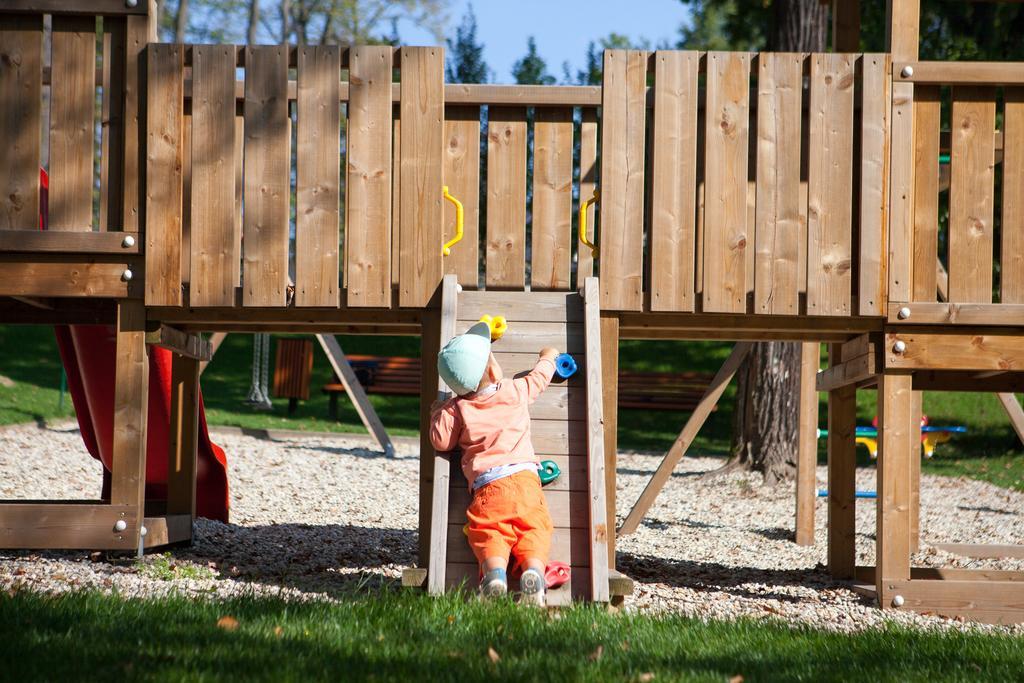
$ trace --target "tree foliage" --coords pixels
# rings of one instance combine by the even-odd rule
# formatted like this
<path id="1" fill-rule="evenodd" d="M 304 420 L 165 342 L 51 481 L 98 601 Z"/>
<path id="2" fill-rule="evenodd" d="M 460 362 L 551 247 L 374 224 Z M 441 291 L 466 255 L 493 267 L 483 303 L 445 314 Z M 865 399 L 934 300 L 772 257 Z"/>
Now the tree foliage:
<path id="1" fill-rule="evenodd" d="M 535 38 L 531 35 L 527 41 L 527 53 L 512 66 L 512 74 L 517 84 L 524 85 L 530 84 L 543 85 L 553 85 L 556 81 L 555 77 L 548 73 L 546 62 L 538 53 Z"/>
<path id="2" fill-rule="evenodd" d="M 488 83 L 490 71 L 483 57 L 484 45 L 477 40 L 477 21 L 471 4 L 463 17 L 460 25 L 456 27 L 454 39 L 450 38 L 446 41 L 447 47 L 446 81 L 453 83 Z"/>

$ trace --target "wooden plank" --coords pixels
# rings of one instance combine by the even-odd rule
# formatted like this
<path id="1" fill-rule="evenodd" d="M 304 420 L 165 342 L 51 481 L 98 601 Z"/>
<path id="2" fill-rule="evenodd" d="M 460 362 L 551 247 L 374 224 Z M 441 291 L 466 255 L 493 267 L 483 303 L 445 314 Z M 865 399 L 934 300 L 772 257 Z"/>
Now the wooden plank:
<path id="1" fill-rule="evenodd" d="M 655 52 L 655 75 L 651 154 L 650 255 L 649 287 L 651 311 L 694 311 L 694 283 L 696 216 L 696 164 L 698 88 L 697 84 L 700 56 L 696 51 L 659 51 Z"/>
<path id="2" fill-rule="evenodd" d="M 182 47 L 173 45 L 154 45 L 149 48 L 147 59 L 149 87 L 147 91 L 146 204 L 146 301 L 148 305 L 182 305 L 181 265 L 182 225 L 183 102 L 182 98 L 183 62 Z"/>
<path id="3" fill-rule="evenodd" d="M 879 448 L 877 472 L 876 553 L 876 589 L 881 595 L 885 582 L 910 578 L 910 458 L 917 457 L 918 445 L 911 442 L 910 425 L 913 399 L 910 375 L 885 373 L 879 378 L 878 393 L 878 415 Z"/>
<path id="4" fill-rule="evenodd" d="M 421 478 L 426 481 L 420 485 L 418 530 L 418 565 L 425 568 L 429 565 L 431 542 L 431 519 L 433 507 L 433 490 L 435 455 L 429 436 L 430 428 L 431 406 L 438 396 L 439 378 L 435 365 L 421 362 L 420 401 L 419 414 L 420 454 L 419 469 Z M 420 358 L 436 358 L 440 350 L 440 311 L 428 309 L 422 316 Z"/>
<path id="5" fill-rule="evenodd" d="M 888 52 L 892 53 L 894 59 L 905 60 L 916 60 L 918 55 L 920 28 L 920 0 L 891 0 L 886 3 L 887 27 L 885 44 Z"/>
<path id="6" fill-rule="evenodd" d="M 810 163 L 808 185 L 808 250 L 807 309 L 809 314 L 849 316 L 852 304 L 852 160 L 854 89 L 854 56 L 844 54 L 816 54 L 811 57 Z"/>
<path id="7" fill-rule="evenodd" d="M 197 45 L 193 48 L 192 159 L 189 305 L 194 306 L 232 306 L 235 302 L 235 271 L 240 258 L 235 239 L 235 138 L 236 134 L 234 84 L 236 55 L 234 45 Z"/>
<path id="8" fill-rule="evenodd" d="M 605 50 L 604 55 L 604 75 L 601 129 L 601 232 L 599 245 L 601 262 L 600 282 L 602 295 L 601 307 L 606 310 L 640 310 L 642 305 L 643 239 L 645 180 L 645 137 L 647 52 L 635 50 Z"/>
<path id="9" fill-rule="evenodd" d="M 449 189 L 449 193 L 462 203 L 464 212 L 464 235 L 462 240 L 451 248 L 451 254 L 444 259 L 444 272 L 457 274 L 459 283 L 466 289 L 476 289 L 479 285 L 480 169 L 480 108 L 469 106 L 449 106 L 445 108 L 443 175 L 444 183 Z M 444 205 L 444 227 L 443 238 L 446 243 L 455 236 L 456 208 L 446 201 Z"/>
<path id="10" fill-rule="evenodd" d="M 147 331 L 146 336 L 146 343 L 166 348 L 183 357 L 203 361 L 208 361 L 212 358 L 213 352 L 211 343 L 198 334 L 185 332 L 177 328 L 160 323 L 156 329 Z"/>
<path id="11" fill-rule="evenodd" d="M 139 253 L 139 245 L 132 236 L 129 244 L 125 239 L 124 233 L 83 231 L 67 232 L 41 231 L 36 227 L 22 226 L 26 229 L 0 230 L 0 252 L 23 253 L 43 253 L 90 254 L 114 254 L 135 255 Z"/>
<path id="12" fill-rule="evenodd" d="M 949 301 L 954 302 L 992 302 L 993 220 L 995 89 L 986 87 L 958 87 L 953 89 L 951 126 L 954 131 L 951 152 L 951 178 L 949 208 Z"/>
<path id="13" fill-rule="evenodd" d="M 392 108 L 393 117 L 392 184 L 392 288 L 396 290 L 399 282 L 400 246 L 400 214 L 401 196 L 400 192 L 401 164 L 401 138 L 400 105 Z"/>
<path id="14" fill-rule="evenodd" d="M 585 351 L 584 335 L 578 325 L 568 325 L 556 323 L 519 323 L 505 332 L 503 336 L 492 344 L 493 351 L 529 353 L 535 353 L 541 348 L 552 346 L 563 352 L 573 354 Z"/>
<path id="15" fill-rule="evenodd" d="M 754 295 L 754 313 L 797 314 L 799 309 L 801 251 L 807 247 L 801 240 L 801 225 L 800 186 L 803 55 L 790 53 L 766 54 L 758 56 L 757 166 L 755 230 L 756 244 Z M 812 156 L 824 151 L 813 148 Z"/>
<path id="16" fill-rule="evenodd" d="M 827 566 L 832 577 L 839 579 L 853 579 L 856 557 L 856 520 L 855 516 L 856 460 L 855 430 L 856 426 L 856 388 L 849 385 L 829 392 L 828 397 L 828 439 L 827 443 L 828 483 L 829 496 L 827 500 Z M 843 361 L 840 344 L 831 344 L 829 352 L 830 369 L 839 366 Z"/>
<path id="17" fill-rule="evenodd" d="M 877 379 L 879 371 L 878 361 L 873 350 L 868 354 L 845 361 L 830 367 L 817 375 L 816 382 L 817 390 L 831 392 L 846 387 L 860 387 L 865 386 Z"/>
<path id="18" fill-rule="evenodd" d="M 127 52 L 125 61 L 124 112 L 124 168 L 122 176 L 124 194 L 122 203 L 123 229 L 127 232 L 137 233 L 144 218 L 145 203 L 146 127 L 139 124 L 146 121 L 146 92 L 147 66 L 142 54 L 148 43 L 156 41 L 156 16 L 130 16 L 126 18 L 127 28 Z"/>
<path id="19" fill-rule="evenodd" d="M 5 0 L 3 10 L 6 13 L 51 14 L 64 15 L 89 15 L 93 17 L 100 15 L 145 15 L 148 10 L 148 5 L 145 1 L 129 4 L 123 0 L 93 0 L 76 2 L 67 0 Z"/>
<path id="20" fill-rule="evenodd" d="M 119 231 L 122 225 L 124 124 L 123 109 L 125 81 L 127 26 L 125 18 L 105 17 L 102 23 L 102 82 L 100 174 L 99 230 L 104 231 Z"/>
<path id="21" fill-rule="evenodd" d="M 128 505 L 93 504 L 85 503 L 76 504 L 51 502 L 41 503 L 5 502 L 0 505 L 0 547 L 26 549 L 137 549 L 140 518 L 135 507 Z M 118 520 L 123 520 L 128 524 L 124 532 L 115 532 L 114 526 Z"/>
<path id="22" fill-rule="evenodd" d="M 1024 410 L 1016 397 L 1013 393 L 998 393 L 997 397 L 1007 414 L 1013 428 L 1019 439 L 1024 443 Z"/>
<path id="23" fill-rule="evenodd" d="M 194 519 L 196 500 L 196 472 L 198 436 L 200 361 L 174 353 L 171 371 L 170 422 L 168 454 L 167 509 L 168 514 L 184 514 Z"/>
<path id="24" fill-rule="evenodd" d="M 598 126 L 596 109 L 586 108 L 581 110 L 580 139 L 579 203 L 593 196 L 597 187 L 598 173 L 597 153 L 598 145 Z M 577 241 L 577 272 L 576 287 L 580 287 L 587 277 L 597 274 L 594 265 L 594 259 L 591 250 Z M 596 219 L 597 205 L 592 203 L 587 211 L 586 222 L 588 229 L 588 240 L 597 245 L 597 231 L 598 227 Z"/>
<path id="25" fill-rule="evenodd" d="M 191 541 L 193 516 L 188 514 L 176 514 L 144 518 L 144 524 L 147 530 L 143 545 L 145 549 L 154 548 L 170 544 L 174 544 Z"/>
<path id="26" fill-rule="evenodd" d="M 183 114 L 182 127 L 182 218 L 180 253 L 180 272 L 183 285 L 190 284 L 191 266 L 191 250 L 192 212 L 187 207 L 192 207 L 192 190 L 193 180 L 192 173 L 193 117 L 187 109 Z"/>
<path id="27" fill-rule="evenodd" d="M 905 83 L 893 83 L 892 90 L 891 144 L 890 151 L 890 176 L 888 248 L 888 299 L 892 301 L 909 301 L 911 289 L 912 265 L 913 196 L 914 178 L 913 85 Z"/>
<path id="28" fill-rule="evenodd" d="M 1024 304 L 1024 88 L 1005 88 L 1004 93 L 1004 112 L 1003 129 L 1004 133 L 1001 232 L 1002 236 L 1000 258 L 1000 303 Z"/>
<path id="29" fill-rule="evenodd" d="M 671 476 L 673 470 L 684 455 L 717 404 L 741 364 L 752 348 L 752 344 L 748 342 L 740 342 L 735 345 L 729 356 L 716 373 L 700 401 L 646 486 L 617 532 L 619 536 L 631 534 L 636 530 L 658 495 Z"/>
<path id="30" fill-rule="evenodd" d="M 597 278 L 590 277 L 585 281 L 583 294 L 585 313 L 586 354 L 591 360 L 586 369 L 588 478 L 589 512 L 589 554 L 591 599 L 596 602 L 606 602 L 610 599 L 608 584 L 608 568 L 614 566 L 615 560 L 614 549 L 609 547 L 609 539 L 614 539 L 614 504 L 607 506 L 606 453 L 604 438 L 604 398 L 602 367 L 595 360 L 603 357 L 600 306 L 600 291 Z"/>
<path id="31" fill-rule="evenodd" d="M 703 235 L 703 310 L 707 312 L 733 312 L 742 313 L 746 311 L 746 257 L 749 239 L 747 222 L 746 187 L 748 156 L 749 82 L 750 58 L 748 54 L 709 52 L 707 56 L 707 95 L 705 141 L 705 200 Z"/>
<path id="32" fill-rule="evenodd" d="M 114 389 L 113 426 L 110 500 L 113 505 L 131 505 L 132 511 L 124 519 L 137 533 L 142 521 L 145 496 L 146 457 L 148 406 L 149 363 L 145 340 L 146 311 L 142 301 L 121 301 L 117 306 L 116 344 L 117 348 Z"/>
<path id="33" fill-rule="evenodd" d="M 954 543 L 937 543 L 932 546 L 940 551 L 976 559 L 1024 559 L 1024 545 L 976 544 Z"/>
<path id="34" fill-rule="evenodd" d="M 244 147 L 245 143 L 244 124 L 244 115 L 240 116 L 236 114 L 235 121 L 234 156 L 234 209 L 235 213 L 234 222 L 234 242 L 233 251 L 235 255 L 232 262 L 233 282 L 236 288 L 240 287 L 241 283 L 242 242 L 241 241 L 243 229 L 243 215 L 242 206 L 244 194 Z"/>
<path id="35" fill-rule="evenodd" d="M 5 103 L 0 109 L 0 139 L 5 141 L 7 163 L 0 172 L 0 230 L 22 230 L 39 225 L 40 190 L 39 173 L 40 164 L 43 27 L 43 16 L 4 17 L 0 27 L 0 102 Z"/>
<path id="36" fill-rule="evenodd" d="M 126 268 L 125 260 L 115 264 L 96 257 L 35 255 L 28 261 L 21 255 L 0 254 L 0 296 L 87 297 L 124 298 L 141 296 L 141 282 L 123 280 L 123 273 L 130 268 L 140 269 L 141 263 L 136 259 Z"/>
<path id="37" fill-rule="evenodd" d="M 920 511 L 921 457 L 917 457 L 917 451 L 915 447 L 910 458 L 910 466 L 909 481 L 910 485 L 909 504 L 909 510 L 910 524 L 909 535 L 910 553 L 917 553 L 920 549 Z M 913 391 L 909 424 L 909 437 L 911 444 L 920 444 L 922 440 L 923 393 L 919 391 Z"/>
<path id="38" fill-rule="evenodd" d="M 288 282 L 290 177 L 289 128 L 287 92 L 288 46 L 246 46 L 245 51 L 246 66 L 245 97 L 244 205 L 243 244 L 244 263 L 243 306 L 285 306 Z"/>
<path id="39" fill-rule="evenodd" d="M 210 344 L 210 352 L 211 356 L 210 360 L 201 361 L 199 371 L 200 375 L 204 372 L 210 361 L 215 354 L 228 334 L 224 332 L 216 332 L 211 334 L 208 340 Z"/>
<path id="40" fill-rule="evenodd" d="M 94 139 L 96 43 L 96 17 L 77 17 L 55 16 L 53 20 L 51 56 L 53 85 L 50 96 L 49 181 L 49 230 L 69 230 L 93 225 L 92 206 Z"/>
<path id="41" fill-rule="evenodd" d="M 818 450 L 818 394 L 815 385 L 816 376 L 820 365 L 820 343 L 803 343 L 801 351 L 800 389 L 796 488 L 795 542 L 799 545 L 810 546 L 814 545 L 815 535 L 815 526 L 814 519 L 817 494 L 816 471 Z"/>
<path id="42" fill-rule="evenodd" d="M 614 315 L 603 315 L 601 319 L 601 353 L 602 387 L 604 395 L 603 411 L 604 427 L 605 477 L 605 497 L 607 529 L 614 529 L 616 525 L 616 485 L 618 445 L 618 393 L 620 325 L 618 317 Z M 616 534 L 608 533 L 608 564 L 611 569 L 615 569 L 616 559 Z"/>
<path id="43" fill-rule="evenodd" d="M 527 142 L 526 110 L 521 108 L 489 107 L 487 130 L 487 170 L 486 286 L 491 289 L 500 288 L 521 289 L 525 286 Z"/>
<path id="44" fill-rule="evenodd" d="M 903 598 L 900 609 L 923 612 L 947 617 L 1005 625 L 1024 622 L 1024 586 L 1018 581 L 983 581 L 931 580 L 888 580 L 877 589 L 879 604 L 884 608 L 894 607 L 893 599 L 897 594 Z"/>
<path id="45" fill-rule="evenodd" d="M 464 291 L 460 296 L 458 316 L 459 321 L 477 322 L 484 314 L 495 315 L 499 313 L 504 316 L 510 325 L 522 322 L 550 322 L 554 321 L 567 323 L 583 321 L 583 309 L 575 292 L 504 292 L 497 299 L 492 293 Z"/>
<path id="46" fill-rule="evenodd" d="M 392 137 L 391 112 L 392 47 L 388 46 L 361 46 L 350 48 L 350 101 L 348 107 L 349 123 L 346 133 L 348 176 L 346 191 L 347 226 L 346 267 L 349 306 L 391 307 L 391 243 Z M 339 70 L 335 64 L 332 73 L 324 75 L 333 83 Z"/>
<path id="47" fill-rule="evenodd" d="M 346 358 L 337 340 L 333 335 L 325 334 L 316 334 L 317 339 L 324 351 L 336 375 L 338 376 L 364 425 L 384 452 L 386 456 L 390 457 L 394 455 L 394 447 L 385 429 Z"/>
<path id="48" fill-rule="evenodd" d="M 832 22 L 832 49 L 836 52 L 859 52 L 861 24 L 860 15 L 860 0 L 834 0 L 831 4 Z"/>
<path id="49" fill-rule="evenodd" d="M 432 492 L 430 512 L 430 524 L 428 578 L 428 593 L 435 595 L 443 593 L 445 589 L 446 568 L 448 563 L 447 552 L 447 536 L 449 520 L 449 511 L 452 504 L 450 485 L 450 465 L 449 454 L 435 452 L 432 447 L 427 450 L 433 455 Z M 442 348 L 455 334 L 455 322 L 458 306 L 458 284 L 454 275 L 444 275 L 442 283 L 438 348 Z M 438 379 L 435 399 L 439 401 L 451 397 L 451 390 Z M 461 508 L 464 514 L 466 507 L 465 502 Z"/>
<path id="50" fill-rule="evenodd" d="M 911 295 L 913 301 L 935 301 L 937 293 L 937 286 L 935 262 L 938 257 L 939 200 L 939 134 L 941 122 L 941 110 L 940 89 L 935 86 L 920 86 L 914 91 L 915 177 L 913 204 L 913 256 Z"/>
<path id="51" fill-rule="evenodd" d="M 956 303 L 893 303 L 888 306 L 888 322 L 894 324 L 975 326 L 992 325 L 1014 325 L 1024 317 L 1024 304 L 1018 303 L 984 304 Z M 905 308 L 909 314 L 905 318 L 900 316 L 900 311 Z"/>
<path id="52" fill-rule="evenodd" d="M 885 363 L 887 368 L 900 369 L 923 369 L 1019 371 L 1024 368 L 1024 336 L 1011 334 L 955 334 L 915 332 L 886 333 L 885 342 L 886 354 Z M 896 353 L 894 347 L 897 341 L 903 341 L 906 347 L 902 353 Z"/>
<path id="53" fill-rule="evenodd" d="M 402 93 L 401 106 L 402 133 L 401 137 L 399 301 L 402 307 L 422 307 L 431 299 L 442 277 L 443 171 L 442 157 L 444 104 L 443 87 L 444 50 L 439 47 L 427 48 L 401 48 Z"/>
<path id="54" fill-rule="evenodd" d="M 571 108 L 539 108 L 534 113 L 532 234 L 531 243 L 531 291 L 566 290 L 570 288 L 572 232 L 573 140 L 573 112 Z"/>
<path id="55" fill-rule="evenodd" d="M 864 54 L 862 59 L 860 167 L 859 248 L 858 298 L 860 315 L 884 316 L 888 285 L 888 236 L 891 114 L 892 110 L 892 88 L 889 56 L 884 54 Z"/>
<path id="56" fill-rule="evenodd" d="M 594 107 L 601 105 L 601 86 L 504 85 L 500 84 L 448 84 L 444 86 L 444 99 L 448 104 L 509 106 L 560 107 L 569 106 Z"/>
<path id="57" fill-rule="evenodd" d="M 911 83 L 941 85 L 973 85 L 977 84 L 994 85 L 1024 85 L 1024 74 L 1021 70 L 1021 62 L 994 62 L 966 61 L 962 62 L 902 60 L 894 62 L 893 72 L 899 81 Z M 904 75 L 904 70 L 909 65 L 913 71 L 911 75 Z"/>

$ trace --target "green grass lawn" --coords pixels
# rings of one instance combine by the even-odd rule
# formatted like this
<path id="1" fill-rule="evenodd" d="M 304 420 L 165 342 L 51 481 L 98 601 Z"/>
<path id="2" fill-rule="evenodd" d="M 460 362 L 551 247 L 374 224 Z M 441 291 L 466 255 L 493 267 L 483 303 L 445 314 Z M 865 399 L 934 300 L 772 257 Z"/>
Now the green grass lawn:
<path id="1" fill-rule="evenodd" d="M 295 416 L 287 416 L 287 399 L 275 399 L 273 412 L 259 412 L 244 403 L 251 383 L 252 336 L 232 333 L 227 338 L 203 376 L 204 399 L 210 424 L 262 429 L 271 428 L 307 431 L 365 432 L 351 403 L 342 396 L 338 421 L 328 420 L 328 399 L 319 389 L 333 379 L 327 360 L 316 345 L 310 401 L 301 402 Z M 994 394 L 928 393 L 923 406 L 933 425 L 955 424 L 968 426 L 970 432 L 938 447 L 936 458 L 924 462 L 924 471 L 953 476 L 967 476 L 987 480 L 1002 486 L 1024 490 L 1024 462 L 1022 448 Z M 0 380 L 0 424 L 46 420 L 73 415 L 69 400 L 59 409 L 60 364 L 52 331 L 49 327 L 0 326 L 0 375 L 10 379 L 14 386 Z M 731 344 L 715 342 L 625 341 L 620 346 L 621 367 L 636 370 L 715 372 L 728 355 Z M 623 449 L 664 450 L 671 445 L 688 414 L 673 411 L 623 410 L 619 422 L 619 443 Z M 370 395 L 370 399 L 390 434 L 412 436 L 418 432 L 418 397 Z M 700 454 L 725 455 L 730 443 L 734 390 L 731 386 L 690 450 Z M 347 353 L 358 354 L 419 356 L 418 337 L 342 336 L 340 342 Z M 869 390 L 858 393 L 859 424 L 869 424 L 875 413 L 875 394 Z M 820 412 L 821 427 L 827 426 L 824 400 Z M 859 449 L 861 465 L 870 463 L 865 450 Z M 824 439 L 819 454 L 824 463 Z"/>
<path id="2" fill-rule="evenodd" d="M 1004 635 L 923 632 L 894 627 L 844 635 L 772 622 L 703 622 L 676 616 L 614 615 L 583 605 L 552 615 L 507 603 L 483 604 L 451 595 L 436 599 L 419 594 L 384 592 L 344 598 L 339 602 L 286 603 L 275 599 L 193 600 L 180 597 L 130 600 L 93 593 L 74 593 L 55 598 L 23 591 L 0 597 L 0 647 L 4 680 L 262 680 L 275 681 L 340 680 L 505 681 L 515 680 L 728 681 L 739 675 L 745 680 L 867 681 L 1018 680 L 1024 655 L 1024 640 Z"/>

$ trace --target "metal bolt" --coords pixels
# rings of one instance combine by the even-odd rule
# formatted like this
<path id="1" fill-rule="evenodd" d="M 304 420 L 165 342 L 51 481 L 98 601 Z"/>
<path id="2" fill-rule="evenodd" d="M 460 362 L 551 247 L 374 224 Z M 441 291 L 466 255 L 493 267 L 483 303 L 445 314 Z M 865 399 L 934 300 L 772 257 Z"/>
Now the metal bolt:
<path id="1" fill-rule="evenodd" d="M 132 280 L 133 276 L 133 272 L 129 269 L 126 268 L 122 274 L 122 280 L 126 282 Z"/>
<path id="2" fill-rule="evenodd" d="M 119 520 L 115 522 L 114 528 L 116 532 L 121 532 L 125 531 L 127 527 L 127 523 L 123 520 Z"/>
<path id="3" fill-rule="evenodd" d="M 892 605 L 895 607 L 901 607 L 904 603 L 904 599 L 902 595 L 897 595 L 893 596 Z"/>
<path id="4" fill-rule="evenodd" d="M 903 67 L 901 71 L 901 76 L 904 78 L 909 78 L 913 76 L 914 70 L 912 66 L 908 65 Z"/>
<path id="5" fill-rule="evenodd" d="M 145 537 L 147 535 L 148 531 L 146 527 L 142 526 L 140 530 L 140 535 L 141 537 Z"/>
<path id="6" fill-rule="evenodd" d="M 132 248 L 135 244 L 135 240 L 134 236 L 130 235 L 125 235 L 121 243 L 123 248 Z"/>
<path id="7" fill-rule="evenodd" d="M 125 3 L 127 7 L 132 8 L 136 7 L 138 2 L 138 0 L 125 0 Z"/>
<path id="8" fill-rule="evenodd" d="M 906 344 L 901 340 L 894 342 L 893 349 L 894 354 L 903 354 L 906 349 Z"/>
<path id="9" fill-rule="evenodd" d="M 910 318 L 911 314 L 911 310 L 907 307 L 901 307 L 898 312 L 898 318 L 901 320 L 905 320 Z"/>
<path id="10" fill-rule="evenodd" d="M 461 284 L 457 284 L 456 286 L 456 290 L 459 294 L 460 293 L 463 291 L 463 288 Z"/>

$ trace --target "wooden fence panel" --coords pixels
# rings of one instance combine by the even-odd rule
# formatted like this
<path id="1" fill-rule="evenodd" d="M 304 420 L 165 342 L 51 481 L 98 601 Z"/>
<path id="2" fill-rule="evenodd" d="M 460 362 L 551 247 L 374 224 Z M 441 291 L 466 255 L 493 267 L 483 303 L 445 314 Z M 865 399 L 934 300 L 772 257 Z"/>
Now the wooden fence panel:
<path id="1" fill-rule="evenodd" d="M 444 274 L 455 273 L 459 283 L 467 290 L 477 289 L 479 281 L 479 218 L 480 140 L 480 108 L 471 106 L 450 106 L 445 108 L 444 183 L 449 189 L 449 193 L 462 203 L 464 211 L 464 238 L 451 248 L 451 254 L 444 259 Z M 444 204 L 444 227 L 443 240 L 447 242 L 455 236 L 456 208 L 447 200 Z"/>
<path id="2" fill-rule="evenodd" d="M 862 58 L 860 176 L 860 222 L 858 305 L 860 315 L 878 316 L 886 314 L 888 280 L 887 228 L 889 176 L 889 145 L 891 106 L 891 73 L 889 56 L 882 54 L 865 54 Z"/>
<path id="3" fill-rule="evenodd" d="M 52 33 L 52 86 L 50 95 L 49 182 L 49 230 L 90 231 L 92 224 L 92 195 L 93 185 L 96 49 L 96 17 L 54 16 Z"/>
<path id="4" fill-rule="evenodd" d="M 288 65 L 288 46 L 247 46 L 245 58 L 246 70 L 244 101 L 245 120 L 243 249 L 244 253 L 243 290 L 243 305 L 271 307 L 286 305 L 289 257 L 290 145 L 287 89 Z"/>
<path id="5" fill-rule="evenodd" d="M 939 206 L 939 139 L 941 120 L 940 90 L 938 86 L 917 85 L 914 92 L 914 112 L 915 158 L 912 265 L 911 301 L 933 302 L 937 300 L 937 275 Z"/>
<path id="6" fill-rule="evenodd" d="M 755 232 L 756 240 L 756 253 L 753 309 L 755 313 L 799 314 L 800 271 L 801 251 L 807 247 L 801 241 L 800 180 L 803 59 L 802 54 L 764 53 L 758 58 L 758 87 Z"/>
<path id="7" fill-rule="evenodd" d="M 177 306 L 182 304 L 181 277 L 183 163 L 184 55 L 181 45 L 150 44 L 147 49 L 147 115 L 146 212 L 147 218 L 145 237 L 146 243 L 145 304 L 152 306 Z"/>
<path id="8" fill-rule="evenodd" d="M 651 149 L 650 210 L 649 270 L 650 309 L 656 311 L 694 311 L 695 230 L 697 182 L 696 173 L 698 78 L 700 54 L 696 52 L 658 51 L 655 55 L 654 100 Z"/>
<path id="9" fill-rule="evenodd" d="M 949 301 L 955 303 L 990 303 L 992 299 L 994 165 L 995 101 L 995 88 L 966 86 L 953 88 L 951 127 L 951 174 L 949 220 Z"/>
<path id="10" fill-rule="evenodd" d="M 572 217 L 573 113 L 571 108 L 544 107 L 535 109 L 531 259 L 531 289 L 536 291 L 553 290 L 568 290 L 571 285 L 570 275 L 572 238 Z"/>
<path id="11" fill-rule="evenodd" d="M 391 90 L 393 49 L 389 46 L 367 47 L 353 47 L 350 52 L 350 98 L 348 107 L 349 123 L 346 133 L 346 147 L 348 158 L 348 180 L 346 186 L 347 231 L 346 260 L 349 306 L 391 307 L 391 263 L 392 111 Z M 331 78 L 337 80 L 337 70 Z"/>
<path id="12" fill-rule="evenodd" d="M 646 84 L 648 55 L 644 51 L 606 50 L 604 54 L 604 83 L 602 92 L 601 221 L 601 236 L 599 241 L 601 308 L 613 310 L 641 310 L 642 304 L 643 241 L 644 235 Z"/>
<path id="13" fill-rule="evenodd" d="M 852 271 L 853 261 L 852 196 L 853 127 L 855 67 L 855 56 L 847 54 L 816 54 L 811 56 L 810 129 L 810 161 L 808 183 L 808 251 L 807 312 L 813 315 L 850 315 L 852 307 Z"/>
<path id="14" fill-rule="evenodd" d="M 501 107 L 493 106 L 488 108 L 487 179 L 486 283 L 488 288 L 522 289 L 525 285 L 526 201 L 527 139 L 526 109 L 521 107 Z"/>
<path id="15" fill-rule="evenodd" d="M 578 201 L 581 203 L 592 197 L 598 182 L 597 152 L 598 148 L 598 128 L 597 111 L 593 108 L 582 108 L 581 113 L 580 138 L 580 177 Z M 593 253 L 579 241 L 577 235 L 573 236 L 577 246 L 577 267 L 576 288 L 581 287 L 587 277 L 595 274 Z M 593 243 L 597 244 L 599 227 L 596 218 L 600 206 L 593 204 L 588 208 L 586 219 L 588 238 Z"/>
<path id="16" fill-rule="evenodd" d="M 750 56 L 746 54 L 709 52 L 707 56 L 707 90 L 705 148 L 705 180 L 703 246 L 703 310 L 707 312 L 731 312 L 742 313 L 746 311 L 746 263 L 750 237 L 747 221 L 747 199 Z"/>
<path id="17" fill-rule="evenodd" d="M 1004 93 L 1004 125 L 1002 203 L 1002 232 L 1000 298 L 1001 303 L 1024 303 L 1024 88 L 1005 88 Z"/>
<path id="18" fill-rule="evenodd" d="M 439 47 L 424 48 L 403 48 L 400 55 L 402 80 L 401 97 L 400 240 L 400 306 L 423 307 L 434 294 L 442 277 L 443 173 L 442 159 L 444 102 L 443 83 L 444 50 Z"/>
<path id="19" fill-rule="evenodd" d="M 235 108 L 235 76 L 236 50 L 233 45 L 193 45 L 192 90 L 191 202 L 186 202 L 186 211 L 191 206 L 190 239 L 191 262 L 189 280 L 190 305 L 195 307 L 216 306 L 233 306 L 235 302 L 235 269 L 241 255 L 235 250 Z"/>
<path id="20" fill-rule="evenodd" d="M 38 227 L 41 123 L 43 16 L 7 16 L 0 16 L 0 103 L 0 140 L 4 141 L 5 162 L 0 170 L 0 229 L 28 230 Z"/>

